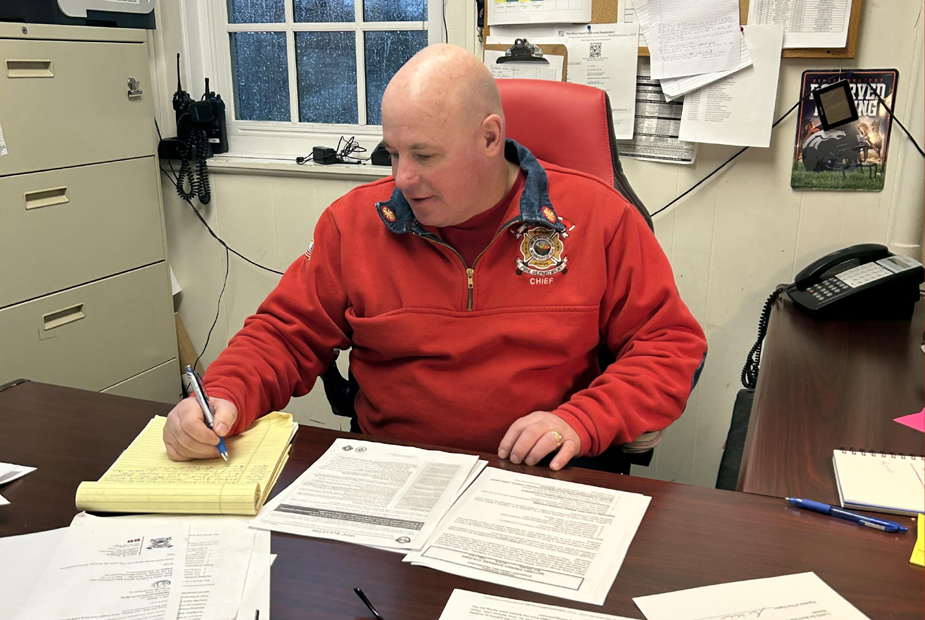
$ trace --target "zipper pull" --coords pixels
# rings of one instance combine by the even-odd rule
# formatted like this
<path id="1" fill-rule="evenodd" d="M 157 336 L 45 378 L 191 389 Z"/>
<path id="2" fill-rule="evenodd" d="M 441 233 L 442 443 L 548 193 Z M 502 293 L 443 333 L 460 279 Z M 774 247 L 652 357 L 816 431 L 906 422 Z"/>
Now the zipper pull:
<path id="1" fill-rule="evenodd" d="M 466 271 L 468 284 L 467 311 L 472 311 L 473 299 L 474 282 L 473 281 L 474 270 L 467 267 Z"/>

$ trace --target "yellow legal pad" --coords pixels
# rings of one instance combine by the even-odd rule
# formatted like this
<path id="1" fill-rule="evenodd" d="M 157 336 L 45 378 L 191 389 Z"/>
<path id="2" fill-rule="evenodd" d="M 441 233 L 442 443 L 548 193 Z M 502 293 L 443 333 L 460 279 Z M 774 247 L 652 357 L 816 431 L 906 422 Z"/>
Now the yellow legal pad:
<path id="1" fill-rule="evenodd" d="M 287 460 L 293 429 L 292 415 L 274 412 L 261 418 L 240 435 L 226 439 L 229 461 L 218 458 L 175 463 L 168 458 L 162 438 L 166 417 L 154 417 L 98 482 L 82 482 L 77 490 L 76 507 L 80 510 L 103 512 L 179 513 L 256 515 L 268 496 Z"/>

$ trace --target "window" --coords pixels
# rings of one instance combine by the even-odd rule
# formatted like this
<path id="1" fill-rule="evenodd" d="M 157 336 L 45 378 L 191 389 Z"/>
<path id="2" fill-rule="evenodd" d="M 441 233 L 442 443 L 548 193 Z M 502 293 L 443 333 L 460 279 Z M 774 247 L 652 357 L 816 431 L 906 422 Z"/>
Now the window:
<path id="1" fill-rule="evenodd" d="M 381 135 L 381 97 L 390 78 L 415 52 L 444 39 L 443 5 L 441 0 L 213 0 L 212 10 L 214 66 L 221 79 L 232 153 L 308 152 L 312 144 L 335 143 L 340 135 L 374 136 Z M 321 135 L 329 138 L 325 141 L 317 141 Z"/>

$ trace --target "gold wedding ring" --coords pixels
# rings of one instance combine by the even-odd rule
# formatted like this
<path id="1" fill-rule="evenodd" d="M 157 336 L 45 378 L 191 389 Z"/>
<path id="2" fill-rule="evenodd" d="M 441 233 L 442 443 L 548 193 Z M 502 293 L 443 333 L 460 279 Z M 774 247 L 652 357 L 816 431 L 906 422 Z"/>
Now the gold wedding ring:
<path id="1" fill-rule="evenodd" d="M 556 441 L 557 447 L 561 447 L 561 446 L 563 442 L 563 438 L 561 434 L 557 431 L 553 430 L 548 431 L 553 435 Z"/>

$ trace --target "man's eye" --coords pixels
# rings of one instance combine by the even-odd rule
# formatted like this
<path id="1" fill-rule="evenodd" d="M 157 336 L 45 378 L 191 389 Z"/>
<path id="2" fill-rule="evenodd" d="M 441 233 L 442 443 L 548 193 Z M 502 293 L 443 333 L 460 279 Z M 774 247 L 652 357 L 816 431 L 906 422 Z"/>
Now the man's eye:
<path id="1" fill-rule="evenodd" d="M 420 160 L 425 161 L 429 160 L 432 156 L 433 155 L 427 154 L 420 154 L 420 153 L 415 156 Z"/>

